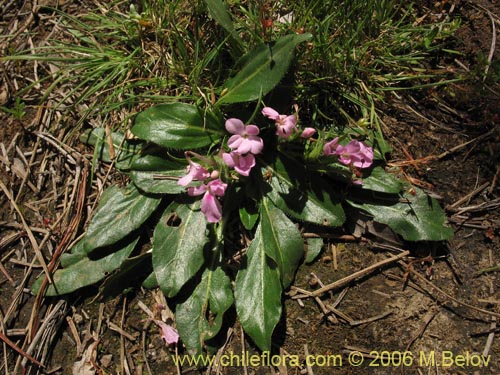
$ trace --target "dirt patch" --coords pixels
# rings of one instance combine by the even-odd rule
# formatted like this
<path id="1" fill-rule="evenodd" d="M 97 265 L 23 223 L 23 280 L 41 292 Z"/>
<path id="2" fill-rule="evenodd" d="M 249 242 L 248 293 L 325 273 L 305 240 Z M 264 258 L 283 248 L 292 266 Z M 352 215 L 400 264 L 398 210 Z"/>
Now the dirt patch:
<path id="1" fill-rule="evenodd" d="M 293 289 L 285 299 L 285 313 L 276 333 L 275 361 L 285 361 L 286 369 L 264 358 L 264 366 L 248 367 L 248 374 L 307 374 L 307 353 L 317 363 L 309 370 L 316 374 L 385 374 L 389 373 L 500 374 L 500 342 L 494 317 L 480 309 L 500 313 L 499 273 L 488 270 L 499 263 L 500 234 L 499 189 L 499 87 L 491 73 L 483 80 L 479 73 L 485 72 L 492 43 L 492 22 L 498 22 L 500 6 L 496 1 L 483 1 L 441 2 L 421 8 L 434 14 L 452 10 L 463 19 L 452 47 L 463 52 L 456 60 L 442 62 L 463 74 L 464 80 L 437 90 L 424 91 L 395 98 L 384 107 L 381 115 L 388 140 L 394 147 L 391 164 L 404 176 L 440 198 L 457 233 L 449 244 L 411 246 L 412 256 L 402 262 L 394 262 L 317 298 L 296 299 Z M 61 306 L 62 315 L 55 321 L 44 346 L 50 350 L 44 356 L 47 369 L 38 373 L 71 374 L 73 365 L 83 357 L 91 363 L 87 373 L 175 373 L 177 369 L 172 360 L 175 351 L 166 347 L 143 307 L 147 306 L 157 317 L 164 313 L 159 293 L 141 290 L 103 301 L 93 299 L 95 288 L 61 299 L 47 300 L 38 314 L 48 320 L 53 306 Z M 0 111 L 0 141 L 6 148 L 1 170 L 3 183 L 15 196 L 23 186 L 18 205 L 33 228 L 36 241 L 42 242 L 51 227 L 51 250 L 55 251 L 64 237 L 73 216 L 72 186 L 78 186 L 76 177 L 84 166 L 67 162 L 72 150 L 45 142 L 33 159 L 31 153 L 37 138 L 33 134 L 44 121 L 51 122 L 28 104 L 26 115 L 19 121 Z M 2 331 L 19 347 L 29 348 L 31 326 L 44 322 L 32 321 L 32 309 L 37 303 L 26 289 L 41 269 L 31 270 L 30 243 L 26 233 L 15 220 L 10 201 L 3 193 L 0 199 L 0 219 L 2 227 L 1 260 L 6 272 L 0 274 Z M 316 263 L 301 267 L 293 286 L 309 291 L 336 281 L 397 254 L 367 242 L 341 243 L 331 240 L 327 245 L 336 245 L 336 252 L 326 251 Z M 250 342 L 242 340 L 240 327 L 236 323 L 219 355 L 240 355 L 243 349 L 251 355 L 261 356 Z M 10 88 L 28 83 L 33 68 L 6 64 L 3 78 Z M 199 370 L 185 365 L 182 372 L 240 374 L 244 370 L 237 366 Z M 3 364 L 12 373 L 19 356 L 4 344 Z M 15 159 L 30 174 L 27 179 L 36 189 L 24 185 L 22 173 L 11 169 Z M 350 354 L 364 354 L 364 363 L 359 369 L 349 362 Z M 487 366 L 476 366 L 476 360 L 482 354 L 491 355 Z M 107 170 L 97 171 L 99 185 L 107 184 Z M 84 226 L 85 214 L 71 234 L 73 240 Z M 26 26 L 36 28 L 47 14 Z M 96 195 L 91 195 L 86 212 L 91 211 Z M 4 21 L 1 29 L 5 35 L 12 24 Z M 57 177 L 53 168 L 67 170 Z M 498 60 L 498 50 L 494 50 L 492 61 Z M 64 211 L 66 216 L 53 228 Z M 56 125 L 55 134 L 64 133 Z M 31 367 L 29 373 L 37 373 L 36 367 Z"/>

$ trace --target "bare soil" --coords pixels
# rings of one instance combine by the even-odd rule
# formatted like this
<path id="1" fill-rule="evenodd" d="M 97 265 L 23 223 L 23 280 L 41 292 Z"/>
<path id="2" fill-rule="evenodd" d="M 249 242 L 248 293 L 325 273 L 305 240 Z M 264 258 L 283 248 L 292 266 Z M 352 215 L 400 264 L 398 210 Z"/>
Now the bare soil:
<path id="1" fill-rule="evenodd" d="M 0 197 L 0 331 L 3 343 L 0 368 L 7 374 L 169 374 L 178 373 L 233 374 L 500 374 L 500 344 L 498 323 L 500 311 L 499 271 L 500 257 L 500 190 L 498 181 L 500 169 L 500 86 L 491 74 L 483 81 L 478 73 L 486 71 L 488 57 L 498 34 L 492 34 L 492 24 L 499 28 L 500 5 L 496 0 L 465 1 L 418 2 L 425 17 L 439 17 L 446 14 L 461 18 L 462 24 L 450 46 L 461 52 L 453 61 L 440 61 L 434 69 L 452 69 L 464 77 L 463 81 L 445 87 L 394 97 L 386 102 L 380 112 L 387 138 L 394 148 L 389 164 L 414 183 L 439 197 L 455 230 L 455 237 L 446 244 L 405 244 L 397 248 L 380 245 L 379 238 L 367 235 L 365 241 L 342 242 L 332 239 L 319 260 L 300 269 L 294 285 L 285 298 L 285 312 L 275 335 L 274 365 L 234 366 L 198 369 L 185 365 L 179 370 L 173 363 L 174 350 L 165 346 L 145 311 L 145 305 L 157 316 L 167 313 L 161 307 L 165 302 L 158 291 L 137 290 L 108 299 L 95 298 L 96 288 L 90 288 L 62 299 L 47 299 L 39 303 L 28 289 L 41 270 L 28 234 L 29 227 L 37 243 L 42 245 L 46 263 L 61 245 L 66 248 L 82 231 L 98 194 L 110 178 L 104 165 L 97 173 L 99 183 L 86 189 L 85 208 L 80 213 L 76 208 L 76 193 L 81 185 L 76 178 L 84 173 L 85 165 L 78 160 L 72 163 L 67 156 L 71 149 L 39 138 L 34 131 L 52 129 L 55 140 L 62 139 L 77 117 L 60 109 L 49 114 L 50 100 L 41 107 L 35 90 L 28 91 L 22 99 L 27 104 L 26 113 L 20 120 L 0 111 L 0 180 L 5 188 Z M 39 10 L 31 20 L 32 3 L 26 2 L 22 7 L 2 0 L 5 12 L 0 16 L 1 54 L 33 44 L 40 45 L 50 30 L 51 11 Z M 0 105 L 12 106 L 17 92 L 33 78 L 33 63 L 1 62 Z M 296 299 L 299 288 L 311 291 L 346 277 L 397 254 L 404 249 L 411 250 L 410 256 L 375 269 L 318 297 Z M 242 351 L 261 356 L 252 343 L 242 338 L 241 328 L 236 324 L 231 328 L 219 355 L 240 355 Z M 23 357 L 13 350 L 14 345 L 45 363 L 44 370 L 28 361 L 23 373 Z M 68 136 L 65 143 L 82 153 L 91 152 L 81 146 L 75 136 Z M 61 2 L 65 11 L 78 12 L 80 3 Z M 306 354 L 314 355 L 315 366 L 307 367 Z M 499 61 L 499 49 L 494 49 L 491 61 Z M 363 354 L 363 365 L 357 366 L 358 352 Z M 44 338 L 34 338 L 42 326 Z M 479 356 L 489 362 L 478 363 Z M 27 222 L 23 226 L 19 212 Z"/>

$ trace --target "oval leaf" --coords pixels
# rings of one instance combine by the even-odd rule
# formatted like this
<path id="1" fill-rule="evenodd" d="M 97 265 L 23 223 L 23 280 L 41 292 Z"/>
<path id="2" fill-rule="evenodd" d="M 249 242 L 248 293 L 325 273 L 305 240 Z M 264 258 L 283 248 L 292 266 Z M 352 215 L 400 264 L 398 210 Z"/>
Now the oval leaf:
<path id="1" fill-rule="evenodd" d="M 362 189 L 375 191 L 390 194 L 397 194 L 401 192 L 402 188 L 402 183 L 395 176 L 391 174 L 386 172 L 382 167 L 375 167 L 371 172 L 368 177 L 363 178 L 361 187 Z"/>
<path id="2" fill-rule="evenodd" d="M 156 278 L 164 294 L 168 297 L 174 297 L 184 285 L 188 281 L 197 273 L 205 261 L 203 251 L 205 246 L 209 241 L 206 231 L 207 222 L 205 216 L 199 209 L 200 201 L 190 205 L 174 202 L 169 205 L 155 229 L 153 239 L 153 251 L 152 260 Z"/>
<path id="3" fill-rule="evenodd" d="M 170 103 L 152 107 L 138 114 L 135 120 L 135 123 L 131 130 L 133 134 L 140 138 L 154 143 L 166 148 L 183 149 L 194 149 L 207 146 L 221 138 L 223 126 L 215 118 L 208 113 L 205 114 L 193 105 L 182 103 Z"/>
<path id="4" fill-rule="evenodd" d="M 105 191 L 102 196 L 96 212 L 89 225 L 85 238 L 85 252 L 88 253 L 95 249 L 113 244 L 122 239 L 132 232 L 137 229 L 148 219 L 158 206 L 161 200 L 160 198 L 146 196 L 137 190 L 133 185 L 129 185 L 126 189 L 121 189 L 113 185 Z"/>
<path id="5" fill-rule="evenodd" d="M 261 44 L 242 58 L 246 63 L 240 71 L 232 78 L 228 80 L 223 89 L 224 95 L 218 100 L 218 104 L 225 104 L 243 102 L 255 100 L 271 91 L 279 83 L 286 73 L 293 58 L 294 49 L 298 44 L 311 38 L 312 34 L 293 34 L 285 36 L 270 44 Z"/>
<path id="6" fill-rule="evenodd" d="M 360 203 L 348 201 L 351 205 L 360 209 L 372 215 L 375 221 L 388 225 L 393 231 L 402 236 L 402 238 L 408 241 L 440 241 L 449 240 L 453 235 L 453 229 L 446 225 L 446 216 L 436 200 L 426 195 L 421 189 L 415 188 L 416 195 L 405 194 L 401 200 L 391 205 L 387 205 L 387 201 L 383 201 L 379 204 L 375 203 Z"/>
<path id="7" fill-rule="evenodd" d="M 70 293 L 83 287 L 91 285 L 105 278 L 112 272 L 120 267 L 134 249 L 139 239 L 138 236 L 125 246 L 102 258 L 96 259 L 91 259 L 84 257 L 80 260 L 72 264 L 67 268 L 57 270 L 53 276 L 54 284 L 47 286 L 46 296 L 52 296 Z M 39 278 L 34 284 L 32 288 L 35 294 L 38 292 L 43 278 Z"/>
<path id="8" fill-rule="evenodd" d="M 262 351 L 269 351 L 271 348 L 271 340 L 273 331 L 281 316 L 282 310 L 281 297 L 282 291 L 279 270 L 272 260 L 266 255 L 264 239 L 262 235 L 262 223 L 260 223 L 257 229 L 255 237 L 249 247 L 246 254 L 246 262 L 237 274 L 235 285 L 235 300 L 237 313 L 240 321 L 245 331 Z"/>
<path id="9" fill-rule="evenodd" d="M 262 203 L 261 216 L 261 225 L 259 226 L 265 247 L 266 254 L 275 261 L 279 268 L 283 288 L 287 288 L 292 282 L 296 271 L 304 254 L 304 244 L 299 231 L 295 224 L 279 209 L 274 206 L 269 199 L 264 198 Z"/>
<path id="10" fill-rule="evenodd" d="M 306 170 L 298 163 L 294 163 L 282 157 L 277 159 L 274 165 L 268 167 L 270 173 L 271 171 L 272 176 L 269 182 L 272 188 L 268 195 L 275 205 L 287 214 L 299 220 L 305 221 L 320 225 L 335 226 L 339 226 L 343 224 L 345 220 L 345 214 L 341 205 L 337 200 L 329 184 L 319 176 L 315 176 L 310 174 L 306 174 Z M 305 181 L 310 180 L 309 186 L 304 186 Z"/>
<path id="11" fill-rule="evenodd" d="M 215 337 L 222 327 L 224 313 L 226 312 L 233 303 L 233 296 L 230 279 L 220 267 L 214 270 L 206 269 L 203 274 L 201 281 L 196 287 L 188 299 L 178 304 L 176 310 L 176 324 L 183 342 L 192 355 L 201 355 L 205 341 Z M 210 321 L 206 318 L 210 316 Z"/>

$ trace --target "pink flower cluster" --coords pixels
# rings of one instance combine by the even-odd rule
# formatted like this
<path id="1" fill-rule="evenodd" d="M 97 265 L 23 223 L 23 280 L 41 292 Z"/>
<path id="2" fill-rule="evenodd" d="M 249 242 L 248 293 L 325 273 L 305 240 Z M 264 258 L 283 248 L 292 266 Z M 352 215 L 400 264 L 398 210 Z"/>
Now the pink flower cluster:
<path id="1" fill-rule="evenodd" d="M 188 187 L 187 192 L 189 196 L 196 196 L 203 195 L 201 206 L 201 210 L 205 215 L 209 223 L 219 222 L 222 216 L 222 206 L 217 197 L 222 197 L 224 194 L 228 184 L 222 182 L 218 177 L 218 172 L 214 171 L 211 173 L 199 164 L 192 161 L 187 156 L 189 164 L 187 168 L 187 174 L 178 180 L 178 184 L 181 186 L 186 186 L 194 181 L 203 181 L 202 185 Z M 204 182 L 211 177 L 213 179 L 206 183 Z"/>
<path id="2" fill-rule="evenodd" d="M 338 156 L 340 162 L 346 165 L 352 165 L 358 168 L 367 168 L 371 166 L 373 162 L 373 150 L 372 148 L 357 140 L 353 140 L 344 146 L 339 144 L 339 139 L 338 137 L 325 144 L 323 149 L 325 156 L 334 155 Z"/>
<path id="3" fill-rule="evenodd" d="M 228 139 L 228 145 L 232 150 L 228 153 L 223 153 L 222 157 L 225 163 L 228 167 L 233 168 L 241 175 L 245 176 L 249 176 L 251 169 L 256 165 L 255 156 L 253 156 L 262 152 L 264 145 L 262 138 L 258 136 L 260 132 L 258 127 L 255 125 L 245 125 L 241 120 L 234 118 L 229 118 L 225 124 L 226 130 L 233 135 Z"/>
<path id="4" fill-rule="evenodd" d="M 266 117 L 275 121 L 276 125 L 276 134 L 280 137 L 285 139 L 289 138 L 292 134 L 298 132 L 297 123 L 297 119 L 295 115 L 286 115 L 280 114 L 274 109 L 270 107 L 266 107 L 262 109 L 262 114 Z M 301 136 L 303 138 L 309 138 L 316 133 L 316 129 L 311 127 L 307 127 L 302 131 Z"/>
<path id="5" fill-rule="evenodd" d="M 216 165 L 213 159 L 209 160 L 205 157 L 189 151 L 185 153 L 189 164 L 185 175 L 177 181 L 179 185 L 187 187 L 187 193 L 191 196 L 198 196 L 203 195 L 201 203 L 201 209 L 209 223 L 218 223 L 222 217 L 222 206 L 220 200 L 224 195 L 228 185 L 219 178 L 219 170 L 210 171 L 199 164 L 192 161 L 189 156 L 193 155 L 209 164 Z M 264 147 L 264 143 L 261 137 L 259 128 L 255 125 L 245 125 L 240 119 L 230 118 L 225 123 L 225 128 L 231 135 L 227 143 L 231 151 L 222 153 L 222 160 L 228 167 L 233 169 L 242 176 L 249 176 L 252 169 L 256 164 L 255 156 L 261 153 Z M 362 142 L 355 140 L 350 141 L 347 145 L 340 145 L 338 137 L 324 145 L 323 151 L 326 156 L 335 155 L 341 163 L 358 168 L 369 168 L 373 162 L 373 149 Z M 265 107 L 262 111 L 263 115 L 275 121 L 276 127 L 276 135 L 281 138 L 286 139 L 300 132 L 300 138 L 309 139 L 316 133 L 316 129 L 307 127 L 300 131 L 297 126 L 297 117 L 293 115 L 284 115 L 269 107 Z M 201 182 L 201 184 L 189 186 L 192 182 Z"/>

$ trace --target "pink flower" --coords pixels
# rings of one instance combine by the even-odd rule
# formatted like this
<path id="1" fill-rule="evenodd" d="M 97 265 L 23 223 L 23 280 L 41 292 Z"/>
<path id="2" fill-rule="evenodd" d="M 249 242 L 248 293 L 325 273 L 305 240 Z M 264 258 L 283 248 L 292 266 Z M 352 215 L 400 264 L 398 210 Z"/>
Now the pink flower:
<path id="1" fill-rule="evenodd" d="M 316 129 L 315 129 L 311 127 L 306 127 L 301 134 L 301 137 L 307 139 L 314 135 L 316 133 Z"/>
<path id="2" fill-rule="evenodd" d="M 349 165 L 351 164 L 356 167 L 361 168 L 366 168 L 370 167 L 373 162 L 373 149 L 367 146 L 362 142 L 355 140 L 353 140 L 345 146 L 338 146 L 336 150 L 336 154 L 339 155 L 339 161 L 344 164 Z"/>
<path id="3" fill-rule="evenodd" d="M 294 115 L 283 115 L 278 113 L 277 111 L 270 107 L 266 107 L 262 109 L 262 114 L 266 117 L 270 118 L 276 122 L 277 129 L 276 134 L 281 137 L 286 139 L 294 132 L 298 131 L 296 126 L 297 120 Z"/>
<path id="4" fill-rule="evenodd" d="M 178 185 L 182 186 L 186 186 L 193 181 L 202 181 L 210 177 L 210 173 L 206 169 L 202 167 L 198 164 L 188 160 L 189 164 L 187 168 L 187 174 L 178 180 Z"/>
<path id="5" fill-rule="evenodd" d="M 339 137 L 337 137 L 332 140 L 333 141 L 328 142 L 325 144 L 323 149 L 324 153 L 326 156 L 335 155 L 336 153 L 336 151 L 339 146 L 338 141 L 339 141 Z"/>
<path id="6" fill-rule="evenodd" d="M 224 194 L 228 184 L 222 182 L 219 178 L 211 181 L 206 184 L 201 185 L 196 187 L 192 187 L 188 188 L 188 195 L 193 196 L 204 194 L 201 204 L 201 210 L 205 215 L 208 222 L 211 223 L 219 222 L 222 216 L 222 206 L 217 197 L 222 197 Z"/>
<path id="7" fill-rule="evenodd" d="M 251 170 L 256 164 L 254 155 L 250 153 L 246 155 L 241 155 L 236 152 L 232 151 L 229 153 L 222 153 L 222 157 L 227 166 L 236 170 L 239 174 L 244 176 L 248 176 Z"/>
<path id="8" fill-rule="evenodd" d="M 179 335 L 176 329 L 167 324 L 160 320 L 154 320 L 154 323 L 158 325 L 160 327 L 161 331 L 161 338 L 164 340 L 167 345 L 174 345 L 178 343 L 179 339 Z"/>
<path id="9" fill-rule="evenodd" d="M 263 150 L 263 140 L 258 135 L 260 131 L 256 125 L 249 125 L 245 126 L 241 120 L 234 118 L 226 120 L 225 126 L 227 131 L 232 134 L 228 141 L 228 145 L 232 150 L 237 152 L 240 154 L 248 154 L 246 153 L 258 154 Z"/>

